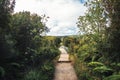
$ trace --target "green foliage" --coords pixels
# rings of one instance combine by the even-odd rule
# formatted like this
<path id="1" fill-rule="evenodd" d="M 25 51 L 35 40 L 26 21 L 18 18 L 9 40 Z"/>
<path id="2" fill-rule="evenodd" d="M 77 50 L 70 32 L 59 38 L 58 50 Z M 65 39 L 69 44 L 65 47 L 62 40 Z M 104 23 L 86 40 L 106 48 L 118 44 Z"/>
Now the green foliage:
<path id="1" fill-rule="evenodd" d="M 64 44 L 61 44 L 67 47 L 68 47 L 68 51 L 71 53 L 77 53 L 78 47 L 79 49 L 79 43 L 78 45 L 79 42 L 76 36 L 67 36 L 69 37 L 66 36 L 62 38 L 62 43 Z"/>
<path id="2" fill-rule="evenodd" d="M 106 3 L 106 7 L 105 5 L 107 12 L 108 10 L 109 15 L 108 13 L 111 23 L 111 24 L 109 28 L 107 28 L 106 33 L 107 31 L 107 35 L 105 36 L 107 36 L 107 40 L 110 46 L 108 51 L 107 52 L 107 57 L 109 57 L 109 60 L 112 62 L 118 62 L 116 63 L 120 62 L 120 57 L 119 59 L 120 53 L 119 55 L 120 51 L 120 42 L 119 44 L 120 38 L 119 39 L 120 33 L 120 26 L 119 28 L 120 24 L 120 16 L 119 12 L 120 8 L 119 3 L 120 5 L 120 1 L 116 0 L 112 1 L 109 2 L 107 1 L 109 3 Z M 109 5 L 111 5 L 110 9 L 111 7 L 111 9 L 110 11 L 108 7 Z"/>
<path id="3" fill-rule="evenodd" d="M 4 68 L 0 66 L 0 77 L 4 77 L 5 73 L 5 72 Z"/>
<path id="4" fill-rule="evenodd" d="M 117 74 L 118 73 L 120 72 L 120 63 L 111 63 L 110 65 L 114 70 Z"/>
<path id="5" fill-rule="evenodd" d="M 104 66 L 104 64 L 100 62 L 90 62 L 89 64 L 88 62 L 88 67 L 93 67 L 94 68 L 100 66 L 98 67 L 103 66 Z"/>
<path id="6" fill-rule="evenodd" d="M 41 67 L 42 68 L 27 70 L 29 71 L 25 74 L 24 79 L 25 80 L 52 80 L 53 78 L 54 69 L 54 65 L 53 64 L 49 62 L 45 62 Z"/>
<path id="7" fill-rule="evenodd" d="M 20 64 L 16 63 L 10 63 L 10 65 L 16 67 L 20 68 L 22 66 Z"/>
<path id="8" fill-rule="evenodd" d="M 48 62 L 44 63 L 44 65 L 41 67 L 41 70 L 44 76 L 48 78 L 46 79 L 45 80 L 48 80 L 49 79 L 52 80 L 54 76 L 54 71 L 55 71 L 54 64 L 49 62 L 49 61 Z M 44 79 L 43 80 L 44 80 Z"/>
<path id="9" fill-rule="evenodd" d="M 0 29 L 0 34 L 4 32 L 1 32 L 1 31 L 5 31 L 5 33 L 7 33 L 9 32 L 10 28 L 10 25 L 9 25 L 11 18 L 11 14 L 13 11 L 15 3 L 15 0 L 10 0 L 12 1 L 8 0 L 0 0 Z M 8 32 L 7 32 L 7 31 L 8 31 Z"/>
<path id="10" fill-rule="evenodd" d="M 101 67 L 97 67 L 93 69 L 94 75 L 95 75 L 101 78 L 112 75 L 113 74 L 113 70 L 109 68 L 108 68 L 105 66 L 99 66 Z"/>
<path id="11" fill-rule="evenodd" d="M 57 48 L 56 47 L 57 46 L 59 45 L 59 38 L 58 40 L 53 39 L 53 43 L 50 44 L 48 41 L 44 36 L 41 36 L 43 32 L 47 32 L 50 30 L 46 27 L 45 23 L 46 23 L 47 19 L 45 15 L 44 16 L 40 16 L 36 14 L 31 14 L 31 13 L 26 11 L 15 13 L 13 15 L 13 9 L 15 4 L 15 0 L 0 0 L 0 41 L 0 80 L 23 80 L 23 76 L 25 75 L 25 80 L 48 80 L 52 80 L 54 71 L 54 64 L 52 64 L 52 60 L 57 56 L 59 52 Z M 56 45 L 55 42 L 55 40 L 56 41 Z M 42 21 L 46 21 L 44 22 Z M 55 47 L 53 47 L 54 45 Z M 12 12 L 12 15 L 11 14 Z M 30 70 L 31 69 L 33 70 Z"/>
<path id="12" fill-rule="evenodd" d="M 79 77 L 79 80 L 95 80 L 87 73 L 89 72 L 82 72 Z"/>
<path id="13" fill-rule="evenodd" d="M 107 77 L 104 79 L 102 80 L 120 80 L 120 75 L 114 75 Z"/>
<path id="14" fill-rule="evenodd" d="M 75 60 L 75 64 L 74 67 L 77 74 L 78 80 L 94 80 L 92 76 L 91 77 L 91 73 L 90 75 L 87 68 L 87 65 L 83 62 L 78 59 L 78 58 L 74 58 L 77 60 Z"/>
<path id="15" fill-rule="evenodd" d="M 100 0 L 88 0 L 85 4 L 85 5 L 88 9 L 86 12 L 85 16 L 80 16 L 78 19 L 78 20 L 77 24 L 80 30 L 81 34 L 88 34 L 99 33 L 98 37 L 99 36 L 100 36 L 102 35 L 99 35 L 103 33 L 102 31 L 104 31 L 106 26 L 105 27 L 106 21 L 106 16 L 102 16 L 104 15 L 104 7 L 102 5 L 102 1 Z"/>
<path id="16" fill-rule="evenodd" d="M 31 70 L 25 75 L 24 80 L 40 80 L 41 79 L 41 75 L 39 71 L 35 70 Z"/>
<path id="17" fill-rule="evenodd" d="M 96 73 L 98 72 L 99 73 L 103 73 L 108 72 L 108 73 L 112 71 L 112 69 L 108 68 L 105 66 L 99 66 L 101 67 L 97 67 L 92 70 Z"/>
<path id="18" fill-rule="evenodd" d="M 12 30 L 12 36 L 13 34 L 15 41 L 16 39 L 16 47 L 20 50 L 18 51 L 23 53 L 27 52 L 29 53 L 29 52 L 28 48 L 33 49 L 35 49 L 39 47 L 40 45 L 39 46 L 36 44 L 42 44 L 40 43 L 42 39 L 40 38 L 43 38 L 39 35 L 43 33 L 41 32 L 47 31 L 47 29 L 45 25 L 40 21 L 42 21 L 42 17 L 37 15 L 38 14 L 31 14 L 30 12 L 24 11 L 26 12 L 20 12 L 13 15 L 12 20 L 12 26 L 13 24 L 12 28 L 13 32 Z"/>
<path id="19" fill-rule="evenodd" d="M 103 63 L 99 62 L 91 62 L 87 64 L 89 65 L 88 66 L 90 74 L 101 79 L 102 79 L 106 76 L 112 75 L 113 71 L 113 70 L 105 66 Z"/>
<path id="20" fill-rule="evenodd" d="M 9 26 L 11 18 L 11 14 L 13 10 L 15 3 L 15 1 L 14 0 L 8 1 L 10 0 L 0 0 L 0 50 L 1 56 L 0 57 L 0 61 L 6 57 L 8 57 L 9 54 L 7 53 L 12 53 L 13 49 L 12 49 L 14 44 L 13 43 L 12 39 L 11 41 L 10 28 L 10 24 Z"/>
<path id="21" fill-rule="evenodd" d="M 77 49 L 77 53 L 79 57 L 79 59 L 87 62 L 92 61 L 94 61 L 96 57 L 95 55 L 97 51 L 97 50 L 96 46 L 97 48 L 96 39 L 97 38 L 95 34 L 90 34 L 92 35 L 84 35 L 80 37 L 80 39 L 79 46 L 80 46 L 78 50 Z"/>
<path id="22" fill-rule="evenodd" d="M 58 54 L 59 50 L 58 52 L 58 49 L 55 50 L 54 48 L 44 47 L 40 50 L 40 54 L 41 56 L 40 57 L 44 60 L 49 60 L 47 59 L 51 60 L 55 58 Z"/>
<path id="23" fill-rule="evenodd" d="M 57 36 L 44 36 L 44 39 L 46 40 L 44 40 L 46 43 L 42 44 L 46 47 L 52 47 L 56 48 L 60 47 L 61 39 L 61 37 Z M 49 44 L 46 44 L 47 42 Z"/>
<path id="24" fill-rule="evenodd" d="M 77 61 L 75 65 L 76 72 L 78 73 L 78 77 L 82 80 L 86 79 L 87 80 L 93 80 L 101 79 L 105 78 L 107 80 L 119 80 L 120 78 L 119 74 L 120 70 L 120 53 L 120 42 L 119 44 L 120 38 L 119 39 L 120 34 L 120 15 L 119 13 L 120 9 L 120 5 L 119 7 L 120 1 L 118 0 L 89 0 L 85 4 L 85 6 L 89 8 L 88 9 L 85 15 L 78 18 L 78 20 L 77 24 L 79 29 L 80 29 L 81 35 L 76 37 L 77 36 L 62 37 L 64 38 L 59 37 L 47 36 L 41 36 L 43 32 L 48 32 L 49 30 L 46 26 L 45 24 L 47 20 L 48 17 L 44 16 L 46 15 L 40 16 L 36 14 L 30 14 L 32 13 L 26 11 L 20 12 L 14 14 L 12 13 L 14 9 L 15 4 L 15 0 L 0 0 L 0 80 L 23 80 L 23 74 L 25 80 L 52 80 L 54 71 L 54 67 L 52 63 L 53 59 L 59 54 L 57 47 L 59 47 L 62 40 L 63 45 L 67 46 L 68 47 L 70 52 L 72 53 L 76 53 L 77 57 L 76 58 L 82 61 Z M 117 75 L 112 75 L 112 74 L 116 74 Z M 107 76 L 110 76 L 106 78 L 105 77 Z M 107 23 L 110 22 L 110 24 Z M 105 25 L 108 24 L 108 26 Z"/>
<path id="25" fill-rule="evenodd" d="M 48 64 L 48 62 L 46 63 L 42 66 L 42 69 L 44 73 L 48 73 L 48 72 L 53 70 L 53 64 Z"/>
<path id="26" fill-rule="evenodd" d="M 78 20 L 77 24 L 80 31 L 82 37 L 80 37 L 80 42 L 79 44 L 80 46 L 77 52 L 78 59 L 84 61 L 88 63 L 88 71 L 90 75 L 93 75 L 90 77 L 94 77 L 95 80 L 99 79 L 102 80 L 104 77 L 112 75 L 113 73 L 115 74 L 119 74 L 120 68 L 119 69 L 120 55 L 120 43 L 119 45 L 120 37 L 119 39 L 120 33 L 120 13 L 119 15 L 120 8 L 119 3 L 120 5 L 120 1 L 116 0 L 88 0 L 85 4 L 86 7 L 88 7 L 88 10 L 87 10 L 85 15 L 78 18 Z M 107 79 L 109 80 L 111 78 Z M 86 36 L 87 35 L 89 36 Z"/>

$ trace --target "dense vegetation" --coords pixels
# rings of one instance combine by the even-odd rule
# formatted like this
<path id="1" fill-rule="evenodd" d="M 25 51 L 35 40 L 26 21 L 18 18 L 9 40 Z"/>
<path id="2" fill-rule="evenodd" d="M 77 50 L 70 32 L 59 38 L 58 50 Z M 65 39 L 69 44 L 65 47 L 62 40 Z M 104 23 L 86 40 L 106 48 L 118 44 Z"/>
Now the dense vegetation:
<path id="1" fill-rule="evenodd" d="M 74 56 L 74 60 L 75 62 L 74 66 L 79 80 L 120 80 L 120 42 L 119 44 L 120 38 L 120 5 L 119 7 L 120 1 L 118 0 L 88 0 L 85 4 L 85 5 L 88 9 L 85 15 L 83 16 L 79 16 L 77 24 L 80 31 L 80 35 L 74 36 L 65 36 L 59 37 L 47 36 L 43 36 L 43 33 L 45 33 L 49 31 L 45 24 L 47 20 L 47 16 L 40 16 L 36 14 L 31 14 L 30 12 L 26 11 L 16 13 L 12 13 L 14 12 L 15 0 L 0 0 L 0 80 L 51 80 L 53 79 L 54 67 L 53 61 L 57 55 L 59 55 L 58 47 L 61 45 L 64 45 L 68 47 L 69 51 L 70 54 Z"/>
<path id="2" fill-rule="evenodd" d="M 42 35 L 43 32 L 47 32 L 50 30 L 46 27 L 45 23 L 45 20 L 47 20 L 47 17 L 45 15 L 42 17 L 36 14 L 32 14 L 29 12 L 25 11 L 17 13 L 13 13 L 15 4 L 15 1 L 13 0 L 0 0 L 0 80 L 52 80 L 53 78 L 54 68 L 53 59 L 57 56 L 59 52 L 57 48 L 58 45 L 54 46 L 56 43 L 52 43 L 49 39 Z M 53 42 L 58 42 L 54 40 L 58 40 L 55 38 L 52 39 Z M 43 21 L 44 19 L 44 23 Z"/>
<path id="3" fill-rule="evenodd" d="M 77 23 L 78 27 L 80 30 L 80 35 L 78 36 L 71 37 L 67 37 L 64 39 L 65 45 L 67 42 L 67 46 L 71 49 L 69 49 L 72 55 L 74 52 L 75 60 L 76 60 L 75 67 L 79 80 L 120 80 L 120 42 L 119 44 L 120 38 L 120 15 L 119 10 L 120 12 L 120 5 L 119 7 L 120 1 L 118 0 L 88 0 L 85 4 L 85 6 L 89 9 L 85 12 L 87 13 L 83 16 L 80 16 Z"/>

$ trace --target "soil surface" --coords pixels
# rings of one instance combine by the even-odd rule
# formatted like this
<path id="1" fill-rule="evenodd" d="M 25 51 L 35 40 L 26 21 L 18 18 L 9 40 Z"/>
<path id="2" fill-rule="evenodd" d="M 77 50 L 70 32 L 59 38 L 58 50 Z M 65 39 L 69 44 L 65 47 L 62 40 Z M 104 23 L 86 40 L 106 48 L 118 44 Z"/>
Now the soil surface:
<path id="1" fill-rule="evenodd" d="M 56 66 L 55 76 L 54 80 L 77 80 L 77 77 L 73 67 L 71 64 L 72 63 L 58 63 Z"/>
<path id="2" fill-rule="evenodd" d="M 73 66 L 71 65 L 71 62 L 69 61 L 69 55 L 67 53 L 62 53 L 60 54 L 60 57 L 57 64 L 56 64 L 55 68 L 57 68 L 55 69 L 55 77 L 54 77 L 54 80 L 77 80 L 77 77 L 74 69 Z M 60 51 L 63 52 L 63 51 Z M 62 50 L 62 49 L 61 49 Z"/>

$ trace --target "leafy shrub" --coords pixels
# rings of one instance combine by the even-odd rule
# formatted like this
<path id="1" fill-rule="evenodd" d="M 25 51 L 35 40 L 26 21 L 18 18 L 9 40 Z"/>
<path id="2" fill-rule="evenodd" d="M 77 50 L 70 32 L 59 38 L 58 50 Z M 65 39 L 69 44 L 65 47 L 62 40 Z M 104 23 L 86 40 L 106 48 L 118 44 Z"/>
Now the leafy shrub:
<path id="1" fill-rule="evenodd" d="M 104 64 L 100 62 L 90 62 L 89 64 L 88 62 L 88 67 L 93 67 L 94 68 L 100 66 L 104 66 Z"/>
<path id="2" fill-rule="evenodd" d="M 54 69 L 54 65 L 52 63 L 46 62 L 48 63 L 44 63 L 44 65 L 42 67 L 42 71 L 46 73 L 49 72 L 53 71 Z"/>
<path id="3" fill-rule="evenodd" d="M 55 71 L 54 64 L 50 63 L 51 62 L 48 62 L 44 63 L 44 64 L 41 68 L 41 69 L 43 76 L 47 77 L 47 79 L 42 79 L 45 80 L 52 80 L 53 79 L 54 71 Z"/>
<path id="4" fill-rule="evenodd" d="M 93 72 L 98 75 L 100 75 L 103 76 L 101 75 L 107 76 L 112 75 L 113 71 L 112 69 L 108 68 L 105 66 L 99 66 L 101 67 L 97 67 L 93 69 Z"/>
<path id="5" fill-rule="evenodd" d="M 58 50 L 58 49 L 47 47 L 43 47 L 38 50 L 33 50 L 31 51 L 36 52 L 31 54 L 32 55 L 26 54 L 27 55 L 28 55 L 27 61 L 26 62 L 30 65 L 28 66 L 32 66 L 37 67 L 42 65 L 46 62 L 49 61 L 51 63 L 53 59 L 57 56 L 58 56 L 59 51 Z"/>
<path id="6" fill-rule="evenodd" d="M 116 65 L 120 67 L 120 63 L 119 63 Z"/>
<path id="7" fill-rule="evenodd" d="M 89 74 L 88 72 L 82 72 L 79 77 L 79 80 L 93 80 L 93 79 Z"/>
<path id="8" fill-rule="evenodd" d="M 12 63 L 9 65 L 20 68 L 22 66 L 20 64 L 16 63 Z"/>
<path id="9" fill-rule="evenodd" d="M 99 72 L 102 73 L 112 71 L 112 69 L 108 68 L 105 66 L 99 66 L 101 67 L 97 67 L 93 69 L 95 72 Z"/>
<path id="10" fill-rule="evenodd" d="M 74 69 L 75 67 L 75 70 L 77 74 L 78 80 L 94 80 L 91 75 L 90 75 L 86 65 L 87 64 L 83 62 L 78 59 L 76 59 Z"/>
<path id="11" fill-rule="evenodd" d="M 5 71 L 3 67 L 0 66 L 0 77 L 3 77 L 5 75 Z"/>
<path id="12" fill-rule="evenodd" d="M 59 51 L 56 49 L 51 48 L 47 47 L 43 47 L 40 52 L 40 57 L 44 60 L 52 60 L 57 56 Z"/>
<path id="13" fill-rule="evenodd" d="M 114 75 L 107 77 L 104 79 L 102 80 L 120 80 L 120 75 Z"/>
<path id="14" fill-rule="evenodd" d="M 120 63 L 111 63 L 110 66 L 117 72 L 119 72 L 120 70 Z"/>
<path id="15" fill-rule="evenodd" d="M 113 70 L 105 66 L 103 63 L 99 62 L 92 62 L 88 63 L 88 65 L 89 71 L 91 75 L 96 77 L 100 79 L 103 79 L 104 77 L 112 75 L 113 71 Z"/>
<path id="16" fill-rule="evenodd" d="M 35 70 L 31 70 L 25 75 L 24 80 L 40 80 L 41 78 L 41 73 L 39 71 Z"/>
<path id="17" fill-rule="evenodd" d="M 28 71 L 24 77 L 24 80 L 52 80 L 53 79 L 54 69 L 54 65 L 51 63 L 49 62 L 45 62 L 47 63 L 43 63 L 45 64 L 40 67 L 42 68 L 37 69 L 33 69 Z"/>

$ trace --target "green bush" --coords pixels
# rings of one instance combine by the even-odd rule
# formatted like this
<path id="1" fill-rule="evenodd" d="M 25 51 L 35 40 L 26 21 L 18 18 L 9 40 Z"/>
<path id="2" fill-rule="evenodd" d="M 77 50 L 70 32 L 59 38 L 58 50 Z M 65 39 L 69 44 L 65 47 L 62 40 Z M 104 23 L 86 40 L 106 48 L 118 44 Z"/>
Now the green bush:
<path id="1" fill-rule="evenodd" d="M 25 76 L 24 79 L 25 80 L 52 80 L 53 78 L 55 68 L 54 70 L 54 63 L 53 65 L 52 61 L 58 54 L 58 50 L 53 48 L 47 47 L 42 47 L 39 52 L 40 53 L 37 53 L 32 56 L 32 60 L 34 64 L 33 66 L 28 66 L 33 70 L 28 70 L 28 71 Z"/>
<path id="2" fill-rule="evenodd" d="M 53 79 L 54 71 L 55 71 L 54 64 L 50 63 L 51 62 L 48 62 L 44 63 L 44 64 L 41 68 L 41 69 L 43 76 L 47 77 L 47 79 L 41 79 L 44 80 L 52 80 Z"/>
<path id="3" fill-rule="evenodd" d="M 43 47 L 40 52 L 40 55 L 41 59 L 46 60 L 52 60 L 57 56 L 59 51 L 57 50 L 59 49 L 56 49 L 48 47 Z"/>
<path id="4" fill-rule="evenodd" d="M 88 63 L 88 65 L 89 71 L 91 75 L 97 77 L 95 78 L 103 79 L 104 77 L 112 75 L 113 71 L 113 70 L 105 66 L 103 63 L 99 62 L 92 62 Z"/>
<path id="5" fill-rule="evenodd" d="M 101 67 L 97 67 L 92 70 L 95 72 L 100 73 L 111 72 L 113 70 L 109 68 L 108 68 L 105 66 L 99 66 Z"/>
<path id="6" fill-rule="evenodd" d="M 13 66 L 19 68 L 21 67 L 21 65 L 17 63 L 11 63 L 10 66 Z"/>
<path id="7" fill-rule="evenodd" d="M 55 67 L 54 69 L 54 64 L 51 62 L 48 61 L 46 62 L 39 67 L 40 68 L 35 68 L 28 70 L 29 71 L 25 74 L 24 79 L 25 80 L 52 80 L 53 78 Z"/>
<path id="8" fill-rule="evenodd" d="M 89 74 L 88 72 L 82 72 L 79 76 L 79 80 L 93 80 L 93 79 Z"/>
<path id="9" fill-rule="evenodd" d="M 41 73 L 39 71 L 35 70 L 31 70 L 25 75 L 24 80 L 40 80 L 41 78 Z"/>
<path id="10" fill-rule="evenodd" d="M 104 66 L 104 64 L 100 62 L 90 62 L 89 64 L 88 62 L 88 67 L 93 67 L 94 68 L 100 66 Z"/>
<path id="11" fill-rule="evenodd" d="M 120 75 L 114 75 L 107 77 L 104 79 L 102 80 L 120 80 Z"/>
<path id="12" fill-rule="evenodd" d="M 104 77 L 109 76 L 113 74 L 113 70 L 109 68 L 108 68 L 105 66 L 99 66 L 101 67 L 97 67 L 93 69 L 94 74 L 99 77 Z"/>
<path id="13" fill-rule="evenodd" d="M 118 73 L 120 70 L 120 63 L 111 63 L 110 66 Z"/>
<path id="14" fill-rule="evenodd" d="M 44 64 L 41 68 L 44 73 L 54 72 L 54 65 L 51 63 L 48 62 L 44 63 Z"/>
<path id="15" fill-rule="evenodd" d="M 3 67 L 0 66 L 0 77 L 3 77 L 5 75 L 5 71 Z"/>

